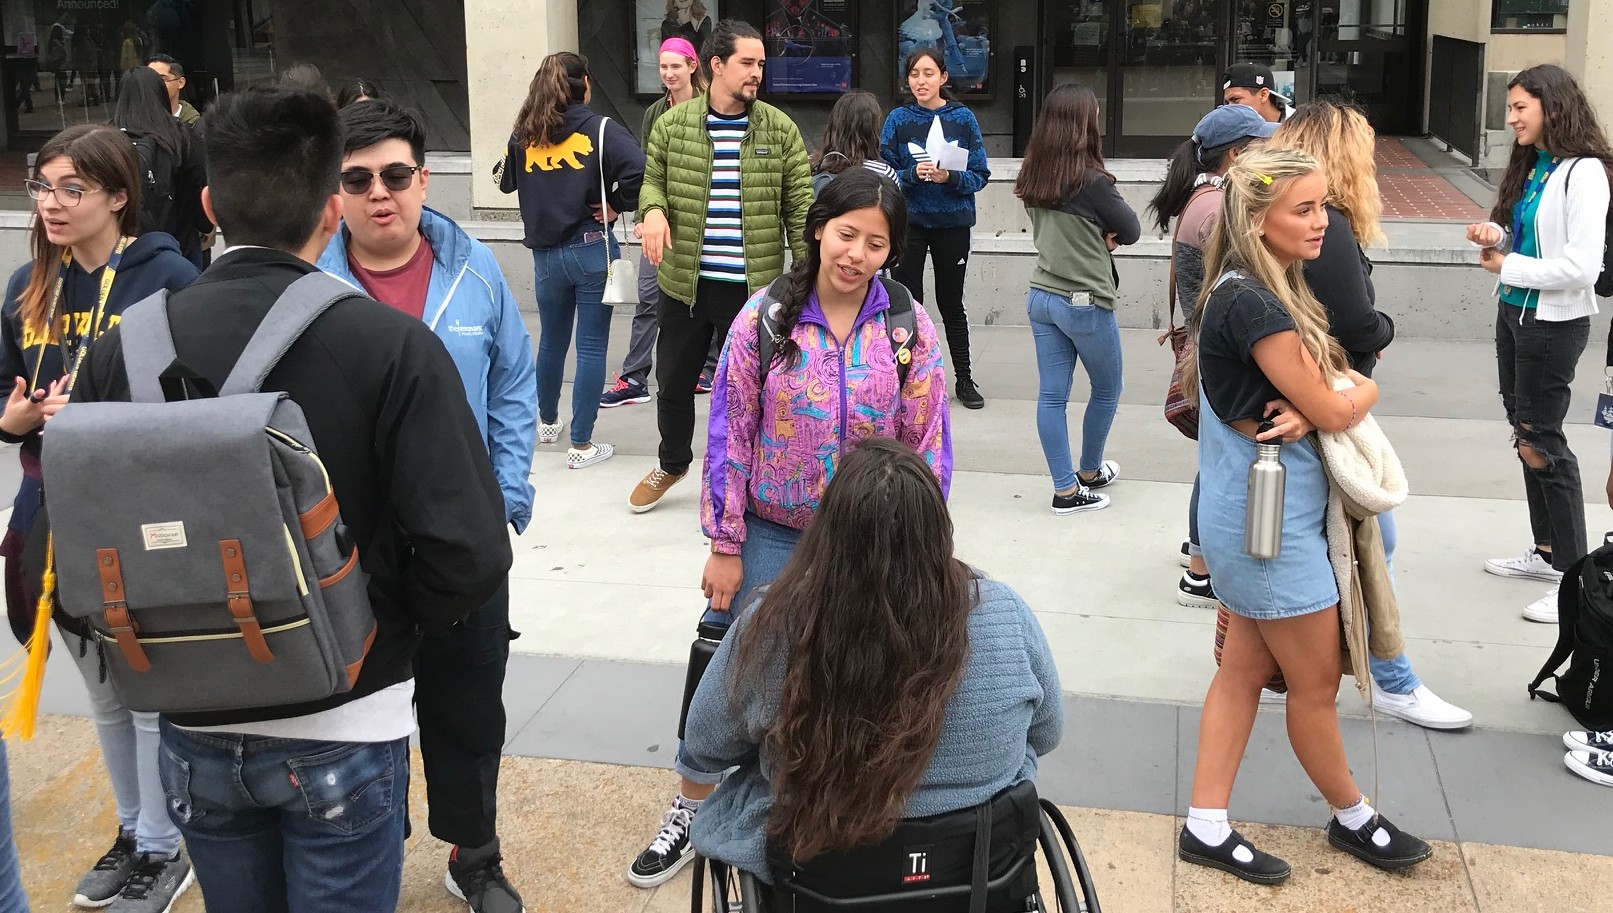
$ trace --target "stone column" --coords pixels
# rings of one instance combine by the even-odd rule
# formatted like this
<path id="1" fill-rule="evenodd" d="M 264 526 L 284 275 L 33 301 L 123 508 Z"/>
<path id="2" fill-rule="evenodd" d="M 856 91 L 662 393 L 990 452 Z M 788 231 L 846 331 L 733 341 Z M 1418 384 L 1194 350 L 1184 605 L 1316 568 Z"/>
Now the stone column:
<path id="1" fill-rule="evenodd" d="M 517 209 L 516 195 L 501 194 L 490 180 L 491 169 L 503 153 L 512 124 L 539 63 L 552 52 L 578 49 L 578 0 L 465 0 L 472 170 L 472 205 L 479 209 Z"/>
<path id="2" fill-rule="evenodd" d="M 1573 0 L 1569 3 L 1565 64 L 1578 80 L 1595 107 L 1604 129 L 1613 123 L 1613 57 L 1606 54 L 1605 38 L 1613 32 L 1613 0 Z M 1602 37 L 1593 41 L 1593 35 Z"/>

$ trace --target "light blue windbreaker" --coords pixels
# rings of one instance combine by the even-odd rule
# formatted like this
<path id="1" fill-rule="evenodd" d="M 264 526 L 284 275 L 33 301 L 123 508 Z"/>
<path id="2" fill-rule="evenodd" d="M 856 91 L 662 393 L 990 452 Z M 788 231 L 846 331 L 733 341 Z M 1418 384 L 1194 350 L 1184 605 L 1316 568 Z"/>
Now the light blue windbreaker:
<path id="1" fill-rule="evenodd" d="M 424 207 L 420 227 L 432 249 L 434 261 L 423 318 L 441 340 L 457 366 L 486 445 L 505 500 L 507 520 L 523 532 L 531 518 L 534 490 L 529 480 L 536 438 L 536 372 L 531 340 L 514 297 L 491 251 L 444 215 Z M 345 227 L 331 240 L 316 266 L 362 289 L 349 264 L 345 248 L 347 233 Z"/>

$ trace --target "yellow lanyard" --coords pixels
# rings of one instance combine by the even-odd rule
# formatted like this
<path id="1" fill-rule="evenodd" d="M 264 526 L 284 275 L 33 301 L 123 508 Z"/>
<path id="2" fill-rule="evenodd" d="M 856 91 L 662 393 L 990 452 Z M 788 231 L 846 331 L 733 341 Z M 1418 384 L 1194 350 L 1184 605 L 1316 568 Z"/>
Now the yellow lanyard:
<path id="1" fill-rule="evenodd" d="M 122 255 L 134 238 L 121 236 L 109 258 L 100 281 L 98 300 L 88 329 L 80 337 L 69 375 L 69 394 L 76 383 L 77 377 L 91 343 L 99 337 L 107 303 Z M 62 260 L 45 321 L 46 331 L 45 337 L 40 343 L 30 389 L 36 391 L 45 351 L 56 331 L 54 326 L 64 287 L 72 262 L 71 249 L 63 252 Z M 65 331 L 62 338 L 56 341 L 63 349 L 63 368 L 67 368 L 68 354 L 65 349 Z"/>

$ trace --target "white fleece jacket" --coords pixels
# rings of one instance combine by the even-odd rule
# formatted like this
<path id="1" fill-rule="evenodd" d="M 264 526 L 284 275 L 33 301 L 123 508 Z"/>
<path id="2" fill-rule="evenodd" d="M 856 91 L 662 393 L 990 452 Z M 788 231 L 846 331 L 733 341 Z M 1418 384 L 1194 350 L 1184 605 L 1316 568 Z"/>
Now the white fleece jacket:
<path id="1" fill-rule="evenodd" d="M 1537 317 L 1540 321 L 1561 322 L 1598 313 L 1593 287 L 1601 271 L 1610 195 L 1608 174 L 1597 160 L 1572 158 L 1561 161 L 1543 188 L 1533 227 L 1539 256 L 1531 257 L 1514 252 L 1504 255 L 1497 290 L 1501 284 L 1539 290 Z M 1509 226 L 1497 226 L 1503 237 L 1502 249 L 1511 249 L 1515 243 Z"/>

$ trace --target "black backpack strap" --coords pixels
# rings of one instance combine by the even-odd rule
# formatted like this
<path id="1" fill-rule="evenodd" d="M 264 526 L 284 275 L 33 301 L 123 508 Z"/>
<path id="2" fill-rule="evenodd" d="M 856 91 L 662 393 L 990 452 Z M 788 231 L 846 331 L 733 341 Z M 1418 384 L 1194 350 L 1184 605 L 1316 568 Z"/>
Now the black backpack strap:
<path id="1" fill-rule="evenodd" d="M 363 293 L 332 275 L 316 271 L 303 276 L 291 284 L 275 302 L 251 338 L 219 392 L 220 397 L 257 392 L 266 378 L 293 344 L 314 321 L 336 302 L 349 297 L 363 297 Z"/>
<path id="2" fill-rule="evenodd" d="M 1561 699 L 1555 692 L 1544 690 L 1541 686 L 1548 679 L 1555 679 L 1557 670 L 1570 658 L 1574 649 L 1582 587 L 1587 584 L 1587 576 L 1598 574 L 1597 567 L 1591 560 L 1593 553 L 1578 560 L 1563 576 L 1558 594 L 1559 634 L 1557 642 L 1550 656 L 1528 688 L 1531 699 L 1537 698 L 1553 703 L 1561 703 Z"/>
<path id="3" fill-rule="evenodd" d="M 758 307 L 758 344 L 759 374 L 764 386 L 778 345 L 783 340 L 778 327 L 772 318 L 772 306 L 781 301 L 787 287 L 788 276 L 780 276 L 769 285 Z"/>
<path id="4" fill-rule="evenodd" d="M 994 803 L 988 801 L 976 807 L 976 831 L 969 908 L 970 913 L 985 913 L 988 898 L 987 893 L 987 886 L 989 879 L 990 855 L 992 831 L 992 810 Z"/>
<path id="5" fill-rule="evenodd" d="M 121 349 L 132 403 L 161 403 L 165 401 L 159 377 L 176 359 L 167 307 L 167 289 L 162 289 L 126 309 L 122 315 L 119 326 Z"/>
<path id="6" fill-rule="evenodd" d="M 886 292 L 890 302 L 886 317 L 887 328 L 899 378 L 899 388 L 905 386 L 910 371 L 912 356 L 912 348 L 916 341 L 917 330 L 914 300 L 909 290 L 901 282 L 882 276 L 880 280 Z"/>

